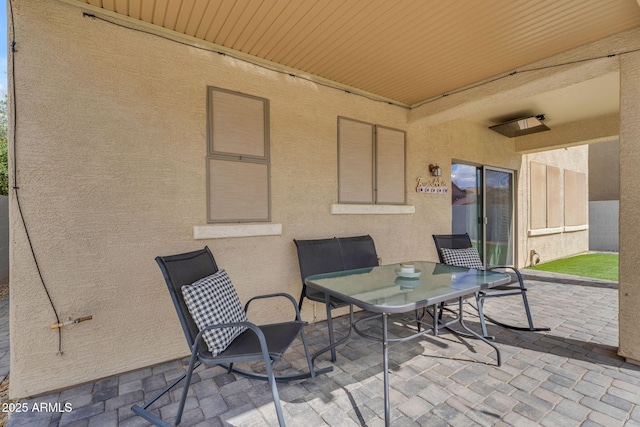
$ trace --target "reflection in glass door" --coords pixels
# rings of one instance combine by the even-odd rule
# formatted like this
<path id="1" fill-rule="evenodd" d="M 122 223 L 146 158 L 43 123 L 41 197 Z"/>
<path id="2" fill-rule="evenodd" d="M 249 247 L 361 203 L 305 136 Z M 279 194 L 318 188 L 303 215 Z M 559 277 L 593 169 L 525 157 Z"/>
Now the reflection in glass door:
<path id="1" fill-rule="evenodd" d="M 513 248 L 513 218 L 514 214 L 513 191 L 513 172 L 494 168 L 484 167 L 484 185 L 485 237 L 485 262 L 487 266 L 514 265 Z"/>
<path id="2" fill-rule="evenodd" d="M 451 170 L 451 177 L 452 187 L 451 191 L 452 199 L 452 234 L 459 234 L 468 233 L 474 246 L 478 248 L 481 258 L 483 257 L 482 232 L 482 211 L 481 168 L 474 166 L 464 164 L 454 163 Z"/>
<path id="3" fill-rule="evenodd" d="M 504 265 L 514 265 L 513 249 L 514 185 L 512 171 L 494 168 L 454 163 L 451 170 L 452 194 L 452 234 L 466 233 L 470 235 L 473 245 L 477 247 L 483 261 L 487 266 Z"/>

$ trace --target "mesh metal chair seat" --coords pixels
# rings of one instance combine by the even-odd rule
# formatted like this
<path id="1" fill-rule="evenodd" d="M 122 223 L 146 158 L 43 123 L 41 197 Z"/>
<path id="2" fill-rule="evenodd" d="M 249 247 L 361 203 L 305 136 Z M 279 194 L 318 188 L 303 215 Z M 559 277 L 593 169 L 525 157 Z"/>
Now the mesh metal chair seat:
<path id="1" fill-rule="evenodd" d="M 488 337 L 485 319 L 490 321 L 495 324 L 510 329 L 525 331 L 549 331 L 549 328 L 540 328 L 534 327 L 526 292 L 527 292 L 521 273 L 516 268 L 509 266 L 495 266 L 488 269 L 491 270 L 506 270 L 515 274 L 516 280 L 508 284 L 498 286 L 480 291 L 476 296 L 477 307 L 483 335 Z M 484 314 L 484 304 L 485 300 L 491 298 L 506 297 L 508 296 L 520 296 L 523 300 L 528 326 L 524 327 L 506 324 Z M 465 234 L 438 235 L 433 235 L 440 263 L 446 264 L 442 249 L 465 249 L 472 248 L 471 238 L 466 232 Z M 464 267 L 470 266 L 457 264 Z"/>
<path id="2" fill-rule="evenodd" d="M 278 293 L 258 296 L 251 299 L 244 306 L 245 313 L 253 301 L 268 298 L 283 298 L 289 301 L 296 314 L 295 320 L 291 321 L 259 326 L 248 321 L 223 323 L 210 325 L 200 330 L 189 311 L 182 292 L 182 287 L 217 273 L 219 269 L 209 248 L 205 246 L 203 250 L 155 258 L 162 271 L 184 333 L 191 352 L 189 363 L 185 373 L 151 399 L 142 405 L 133 405 L 132 411 L 155 425 L 162 426 L 171 425 L 147 409 L 161 397 L 184 380 L 183 389 L 175 421 L 176 426 L 180 423 L 193 372 L 200 364 L 209 365 L 221 365 L 231 371 L 253 378 L 267 380 L 270 385 L 279 425 L 285 425 L 282 409 L 279 398 L 276 381 L 294 380 L 313 377 L 317 374 L 331 371 L 332 367 L 319 370 L 314 369 L 304 331 L 305 322 L 301 321 L 299 309 L 294 298 L 284 293 Z M 282 359 L 284 354 L 297 337 L 301 338 L 309 368 L 308 372 L 283 376 L 275 376 L 272 365 Z M 247 328 L 232 340 L 227 347 L 215 355 L 209 349 L 203 338 L 205 331 L 229 328 L 238 326 Z M 262 374 L 234 368 L 234 363 L 247 362 L 263 361 L 266 373 Z"/>

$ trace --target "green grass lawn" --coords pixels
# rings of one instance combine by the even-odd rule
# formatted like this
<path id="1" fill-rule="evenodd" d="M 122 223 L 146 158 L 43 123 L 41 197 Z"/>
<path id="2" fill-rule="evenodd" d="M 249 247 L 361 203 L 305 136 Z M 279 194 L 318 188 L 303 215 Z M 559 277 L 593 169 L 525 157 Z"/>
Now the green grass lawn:
<path id="1" fill-rule="evenodd" d="M 590 253 L 539 264 L 535 267 L 530 268 L 534 270 L 539 270 L 573 275 L 607 280 L 618 281 L 618 253 Z"/>

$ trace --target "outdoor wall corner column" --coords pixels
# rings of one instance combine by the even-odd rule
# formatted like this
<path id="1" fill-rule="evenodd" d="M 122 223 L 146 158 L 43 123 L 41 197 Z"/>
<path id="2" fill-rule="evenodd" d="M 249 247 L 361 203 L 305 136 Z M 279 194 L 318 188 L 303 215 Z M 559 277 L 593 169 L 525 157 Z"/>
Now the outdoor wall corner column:
<path id="1" fill-rule="evenodd" d="M 640 364 L 640 312 L 638 308 L 640 304 L 640 252 L 637 241 L 640 231 L 640 223 L 638 219 L 638 210 L 640 206 L 640 193 L 637 186 L 640 181 L 640 102 L 640 51 L 620 56 L 620 199 L 620 238 L 619 313 L 619 348 L 618 353 L 632 363 Z"/>

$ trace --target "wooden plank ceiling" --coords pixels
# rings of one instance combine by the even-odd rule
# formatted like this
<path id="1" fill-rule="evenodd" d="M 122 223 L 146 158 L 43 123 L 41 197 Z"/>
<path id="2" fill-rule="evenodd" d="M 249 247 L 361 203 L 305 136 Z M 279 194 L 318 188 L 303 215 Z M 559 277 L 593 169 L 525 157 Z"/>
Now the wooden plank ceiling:
<path id="1" fill-rule="evenodd" d="M 546 57 L 640 26 L 640 6 L 637 0 L 375 0 L 76 0 L 110 11 L 201 39 L 408 105 L 412 105 L 485 79 L 508 72 Z"/>

